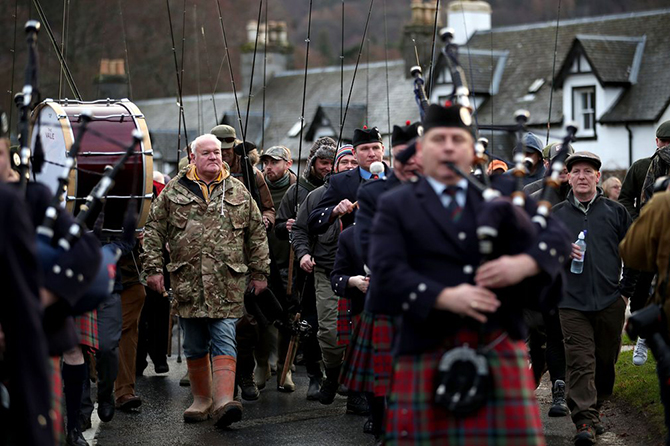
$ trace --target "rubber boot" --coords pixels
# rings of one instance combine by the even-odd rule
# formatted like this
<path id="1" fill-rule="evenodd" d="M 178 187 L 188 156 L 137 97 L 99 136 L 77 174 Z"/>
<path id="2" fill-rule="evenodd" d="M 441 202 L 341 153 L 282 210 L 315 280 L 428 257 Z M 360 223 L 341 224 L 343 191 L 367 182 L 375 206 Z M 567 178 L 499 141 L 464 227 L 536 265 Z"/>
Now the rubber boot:
<path id="1" fill-rule="evenodd" d="M 236 358 L 228 355 L 221 355 L 213 357 L 213 397 L 214 401 L 212 413 L 212 417 L 217 427 L 226 427 L 233 423 L 241 420 L 243 411 L 242 404 L 234 399 L 236 363 Z"/>
<path id="2" fill-rule="evenodd" d="M 198 422 L 208 420 L 212 403 L 212 379 L 209 354 L 204 357 L 197 359 L 187 359 L 188 374 L 191 385 L 191 390 L 194 400 L 191 406 L 184 412 L 183 417 L 185 422 Z"/>
<path id="3" fill-rule="evenodd" d="M 291 392 L 295 391 L 296 386 L 292 379 L 292 372 L 289 366 L 288 370 L 285 377 L 284 386 L 280 386 L 281 376 L 283 372 L 284 364 L 277 362 L 277 390 L 284 392 Z"/>

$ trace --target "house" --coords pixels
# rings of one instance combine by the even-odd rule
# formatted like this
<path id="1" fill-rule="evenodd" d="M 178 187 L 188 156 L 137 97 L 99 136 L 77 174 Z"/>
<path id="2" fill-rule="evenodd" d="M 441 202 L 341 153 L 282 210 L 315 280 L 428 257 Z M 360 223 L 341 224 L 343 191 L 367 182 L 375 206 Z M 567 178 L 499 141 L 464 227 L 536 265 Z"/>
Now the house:
<path id="1" fill-rule="evenodd" d="M 670 9 L 660 10 L 567 20 L 534 24 L 489 29 L 469 23 L 465 29 L 478 29 L 463 40 L 459 50 L 459 59 L 471 89 L 471 101 L 476 107 L 477 123 L 482 126 L 514 124 L 514 113 L 518 108 L 530 111 L 529 127 L 544 140 L 547 134 L 547 123 L 551 125 L 550 142 L 562 139 L 566 122 L 575 120 L 579 127 L 575 149 L 595 152 L 602 158 L 604 170 L 625 170 L 637 159 L 650 156 L 655 150 L 655 131 L 659 124 L 670 119 L 670 59 L 668 55 L 670 37 L 665 30 L 670 19 Z M 434 86 L 430 101 L 441 101 L 453 87 L 444 57 L 440 56 L 436 64 Z M 450 22 L 477 21 L 468 10 L 470 1 L 450 3 Z M 495 141 L 503 135 L 483 130 L 483 135 Z M 504 147 L 495 144 L 489 149 L 505 153 Z M 553 52 L 556 44 L 555 72 Z"/>
<path id="2" fill-rule="evenodd" d="M 450 2 L 445 8 L 446 22 L 456 30 L 455 42 L 460 44 L 459 57 L 469 83 L 477 124 L 483 127 L 513 125 L 515 110 L 525 109 L 530 112 L 529 129 L 551 142 L 563 139 L 565 122 L 576 121 L 579 127 L 575 149 L 595 152 L 601 156 L 604 170 L 625 170 L 633 161 L 653 154 L 655 129 L 661 122 L 670 119 L 670 37 L 665 29 L 670 20 L 670 9 L 567 20 L 508 27 L 491 28 L 491 7 L 482 0 Z M 307 69 L 306 81 L 304 70 L 288 71 L 284 65 L 290 62 L 284 27 L 279 21 L 273 24 L 280 32 L 270 33 L 267 49 L 273 75 L 266 77 L 264 93 L 262 76 L 255 70 L 253 95 L 227 93 L 183 98 L 188 137 L 208 131 L 216 122 L 233 125 L 241 136 L 240 123 L 247 129 L 245 137 L 262 147 L 284 145 L 291 149 L 294 159 L 305 159 L 313 141 L 322 135 L 349 141 L 355 128 L 365 125 L 379 127 L 388 149 L 392 125 L 420 119 L 409 72 L 418 55 L 423 67 L 431 102 L 442 102 L 452 91 L 453 85 L 443 56 L 437 48 L 434 69 L 429 68 L 436 3 L 411 0 L 412 19 L 404 29 L 402 59 L 365 64 Z M 178 109 L 175 97 L 136 102 L 147 118 L 156 152 L 162 152 L 166 170 L 175 164 Z M 510 160 L 515 136 L 500 131 L 480 130 L 490 141 L 489 152 Z M 255 41 L 256 23 L 247 26 L 249 42 Z M 261 46 L 256 58 L 257 69 L 266 49 Z M 306 92 L 304 116 L 300 116 L 304 91 Z M 245 54 L 242 60 L 249 64 L 254 55 Z M 242 49 L 249 52 L 253 46 L 247 43 Z M 340 121 L 345 115 L 346 120 L 340 132 Z M 356 79 L 350 95 L 354 72 Z"/>

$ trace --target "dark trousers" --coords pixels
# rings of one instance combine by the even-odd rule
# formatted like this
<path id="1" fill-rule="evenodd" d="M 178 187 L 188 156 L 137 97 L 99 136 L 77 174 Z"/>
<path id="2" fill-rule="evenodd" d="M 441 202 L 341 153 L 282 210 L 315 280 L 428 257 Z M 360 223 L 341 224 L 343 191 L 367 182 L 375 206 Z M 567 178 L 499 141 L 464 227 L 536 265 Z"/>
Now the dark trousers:
<path id="1" fill-rule="evenodd" d="M 145 291 L 144 287 L 140 282 L 123 290 L 121 295 L 122 311 L 122 332 L 119 347 L 119 371 L 117 379 L 115 383 L 115 394 L 116 400 L 127 394 L 134 395 L 135 391 L 137 345 L 138 341 L 138 331 L 139 321 L 145 299 Z"/>
<path id="2" fill-rule="evenodd" d="M 255 365 L 254 350 L 259 341 L 259 328 L 254 318 L 248 315 L 245 315 L 238 320 L 236 327 L 237 359 L 237 365 L 236 374 L 238 378 L 245 377 L 249 377 L 254 373 Z"/>
<path id="3" fill-rule="evenodd" d="M 137 370 L 141 371 L 145 369 L 147 365 L 147 353 L 155 365 L 163 365 L 167 363 L 167 355 L 169 331 L 170 305 L 168 298 L 145 286 L 146 294 L 144 306 L 142 310 L 139 325 L 136 366 Z"/>
<path id="4" fill-rule="evenodd" d="M 119 364 L 119 355 L 118 348 L 122 330 L 122 313 L 121 298 L 118 293 L 114 293 L 97 308 L 99 348 L 95 355 L 96 362 L 98 397 L 99 401 L 103 399 L 108 400 L 112 398 L 115 382 L 118 374 Z M 93 404 L 90 393 L 90 380 L 86 379 L 84 383 L 84 391 L 82 397 L 82 414 L 90 418 L 93 411 Z"/>
<path id="5" fill-rule="evenodd" d="M 566 360 L 563 336 L 558 307 L 542 313 L 545 327 L 546 343 L 546 361 L 552 384 L 557 380 L 561 380 L 565 381 L 566 377 Z"/>
<path id="6" fill-rule="evenodd" d="M 633 313 L 645 307 L 648 300 L 652 293 L 652 288 L 651 286 L 655 273 L 651 272 L 636 272 L 638 274 L 635 290 L 632 296 L 630 296 L 630 311 Z"/>
<path id="7" fill-rule="evenodd" d="M 560 309 L 560 320 L 564 337 L 567 371 L 567 404 L 571 411 L 573 421 L 575 425 L 592 424 L 599 421 L 599 405 L 612 394 L 615 378 L 615 364 L 619 355 L 626 305 L 621 297 L 608 307 L 598 312 L 585 312 L 569 309 Z"/>

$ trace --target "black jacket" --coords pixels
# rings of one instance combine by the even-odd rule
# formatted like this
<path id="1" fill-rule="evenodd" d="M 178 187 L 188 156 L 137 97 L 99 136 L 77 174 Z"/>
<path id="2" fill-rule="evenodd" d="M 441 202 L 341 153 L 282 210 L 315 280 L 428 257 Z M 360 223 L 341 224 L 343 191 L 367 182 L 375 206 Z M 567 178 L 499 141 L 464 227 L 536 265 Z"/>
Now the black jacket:
<path id="1" fill-rule="evenodd" d="M 626 209 L 634 221 L 638 218 L 641 207 L 640 200 L 645 178 L 651 162 L 651 158 L 643 158 L 634 162 L 627 172 L 623 182 L 618 202 L 620 202 Z"/>
<path id="2" fill-rule="evenodd" d="M 351 299 L 353 315 L 359 314 L 363 309 L 365 294 L 355 287 L 346 287 L 350 277 L 359 275 L 366 276 L 362 260 L 355 247 L 354 232 L 354 228 L 351 227 L 344 230 L 339 236 L 338 247 L 334 265 L 330 278 L 332 288 L 337 296 Z"/>
<path id="3" fill-rule="evenodd" d="M 389 315 L 398 310 L 402 314 L 397 344 L 397 354 L 414 354 L 437 348 L 446 337 L 453 335 L 463 328 L 478 330 L 480 324 L 472 319 L 434 308 L 435 301 L 444 288 L 457 286 L 464 283 L 473 284 L 476 268 L 481 262 L 476 231 L 479 210 L 482 206 L 482 198 L 472 187 L 468 187 L 466 202 L 461 218 L 457 223 L 451 222 L 449 215 L 428 181 L 424 178 L 417 182 L 403 185 L 383 194 L 378 201 L 378 210 L 374 216 L 369 255 L 372 272 L 370 288 L 378 286 L 388 302 Z M 562 274 L 561 258 L 570 254 L 570 240 L 562 225 L 550 216 L 547 228 L 521 250 L 536 261 L 542 272 L 531 280 L 534 284 L 525 288 L 524 298 L 539 300 L 541 292 Z M 524 336 L 523 320 L 518 299 L 504 301 L 500 309 L 490 317 L 484 329 L 488 331 L 502 328 L 518 339 Z M 514 182 L 508 177 L 498 176 L 493 185 L 509 195 L 514 188 Z M 534 215 L 536 206 L 532 200 L 526 202 L 526 211 Z"/>
<path id="4" fill-rule="evenodd" d="M 583 274 L 569 273 L 571 261 L 566 264 L 566 291 L 558 306 L 564 308 L 582 311 L 598 311 L 608 307 L 623 295 L 628 296 L 632 295 L 626 272 L 620 283 L 622 265 L 618 247 L 632 222 L 631 218 L 624 206 L 603 196 L 599 189 L 596 197 L 585 212 L 576 204 L 573 193 L 569 193 L 567 199 L 553 208 L 553 216 L 562 221 L 571 235 L 572 241 L 576 240 L 581 231 L 587 230 Z"/>
<path id="5" fill-rule="evenodd" d="M 344 199 L 348 199 L 353 203 L 356 199 L 360 185 L 365 182 L 360 174 L 360 167 L 333 175 L 330 177 L 328 189 L 320 201 L 310 214 L 308 222 L 310 233 L 321 234 L 327 231 L 331 222 L 330 220 L 333 209 Z M 344 228 L 349 226 L 354 223 L 355 216 L 355 212 L 343 216 L 341 220 Z M 385 172 L 385 176 L 390 175 L 391 171 L 384 163 Z"/>
<path id="6" fill-rule="evenodd" d="M 300 207 L 293 229 L 293 244 L 295 252 L 295 256 L 297 263 L 306 254 L 311 254 L 317 266 L 326 269 L 329 274 L 332 269 L 334 264 L 337 248 L 338 237 L 340 232 L 340 224 L 337 220 L 328 226 L 324 233 L 316 234 L 311 233 L 308 228 L 308 217 L 318 203 L 326 192 L 326 184 L 309 193 Z"/>
<path id="7" fill-rule="evenodd" d="M 314 179 L 311 181 L 300 177 L 297 182 L 291 184 L 280 202 L 276 217 L 274 230 L 277 238 L 281 240 L 289 240 L 289 233 L 286 227 L 287 219 L 296 218 L 296 188 L 298 188 L 297 197 L 297 206 L 301 205 L 309 193 L 323 184 L 323 181 L 318 181 Z"/>

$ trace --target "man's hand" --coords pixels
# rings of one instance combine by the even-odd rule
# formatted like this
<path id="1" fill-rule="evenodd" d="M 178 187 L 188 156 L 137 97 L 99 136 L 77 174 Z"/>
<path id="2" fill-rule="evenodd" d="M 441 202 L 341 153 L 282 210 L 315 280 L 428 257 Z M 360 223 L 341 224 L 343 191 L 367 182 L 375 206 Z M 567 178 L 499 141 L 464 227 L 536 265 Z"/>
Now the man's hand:
<path id="1" fill-rule="evenodd" d="M 316 264 L 310 254 L 305 254 L 300 260 L 300 265 L 301 269 L 302 269 L 308 273 L 312 273 L 313 269 Z"/>
<path id="2" fill-rule="evenodd" d="M 500 304 L 495 294 L 489 290 L 485 288 L 468 284 L 462 284 L 458 286 L 444 289 L 439 295 L 435 303 L 435 308 L 442 310 L 446 310 L 459 315 L 470 317 L 482 323 L 487 321 L 486 313 L 493 313 L 499 308 Z"/>
<path id="3" fill-rule="evenodd" d="M 573 243 L 572 244 L 572 249 L 570 257 L 572 259 L 578 259 L 578 260 L 583 258 L 583 254 L 580 248 L 577 244 Z"/>
<path id="4" fill-rule="evenodd" d="M 361 292 L 366 293 L 369 286 L 369 277 L 359 275 L 355 276 L 351 276 L 348 280 L 347 287 L 354 287 L 361 291 Z"/>
<path id="5" fill-rule="evenodd" d="M 527 254 L 520 254 L 512 256 L 502 256 L 499 258 L 485 263 L 478 268 L 475 277 L 475 283 L 479 286 L 487 288 L 502 288 L 517 284 L 526 278 L 533 276 L 539 273 L 540 269 L 535 260 Z"/>
<path id="6" fill-rule="evenodd" d="M 48 307 L 56 303 L 59 299 L 54 293 L 44 287 L 40 287 L 39 292 L 41 305 L 43 309 Z"/>
<path id="7" fill-rule="evenodd" d="M 292 230 L 292 228 L 295 222 L 295 219 L 289 218 L 286 223 L 286 225 L 287 231 L 291 232 Z"/>
<path id="8" fill-rule="evenodd" d="M 264 216 L 262 216 L 262 220 L 265 227 L 267 230 L 270 227 L 271 223 L 268 217 Z"/>
<path id="9" fill-rule="evenodd" d="M 165 291 L 164 282 L 164 278 L 162 274 L 155 274 L 157 275 L 147 276 L 147 285 L 153 290 L 159 293 L 163 294 Z"/>
<path id="10" fill-rule="evenodd" d="M 250 280 L 249 284 L 248 289 L 254 289 L 254 295 L 258 295 L 262 292 L 267 288 L 267 280 Z"/>
<path id="11" fill-rule="evenodd" d="M 334 217 L 338 217 L 352 212 L 354 208 L 353 204 L 347 199 L 343 199 L 333 210 L 331 215 Z"/>

